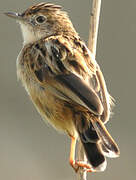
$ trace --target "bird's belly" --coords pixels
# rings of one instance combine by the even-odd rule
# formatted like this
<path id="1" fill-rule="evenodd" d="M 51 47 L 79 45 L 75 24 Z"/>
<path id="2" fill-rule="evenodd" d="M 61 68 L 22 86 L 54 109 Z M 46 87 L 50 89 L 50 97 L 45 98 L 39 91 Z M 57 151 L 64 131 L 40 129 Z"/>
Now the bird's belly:
<path id="1" fill-rule="evenodd" d="M 68 106 L 68 103 L 56 97 L 47 90 L 43 88 L 36 87 L 34 88 L 28 88 L 29 94 L 36 108 L 40 114 L 43 118 L 45 122 L 49 122 L 55 129 L 66 132 L 67 133 L 71 136 L 77 136 L 77 131 L 76 133 L 75 126 L 73 121 L 74 119 L 73 114 L 72 107 Z"/>

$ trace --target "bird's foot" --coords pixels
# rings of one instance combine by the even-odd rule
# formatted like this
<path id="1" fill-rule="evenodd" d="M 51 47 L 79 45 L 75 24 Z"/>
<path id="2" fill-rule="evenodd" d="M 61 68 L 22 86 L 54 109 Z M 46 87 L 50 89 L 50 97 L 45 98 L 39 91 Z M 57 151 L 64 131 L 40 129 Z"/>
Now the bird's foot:
<path id="1" fill-rule="evenodd" d="M 79 172 L 77 171 L 81 168 L 85 171 L 89 172 L 93 172 L 93 170 L 90 164 L 87 163 L 83 161 L 73 161 L 69 163 L 71 164 L 71 165 L 75 171 L 75 172 Z"/>

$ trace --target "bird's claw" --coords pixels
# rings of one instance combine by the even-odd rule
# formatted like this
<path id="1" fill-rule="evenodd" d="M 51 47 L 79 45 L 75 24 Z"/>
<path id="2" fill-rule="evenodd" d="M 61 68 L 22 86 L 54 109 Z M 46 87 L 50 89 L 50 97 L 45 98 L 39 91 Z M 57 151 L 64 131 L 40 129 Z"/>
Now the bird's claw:
<path id="1" fill-rule="evenodd" d="M 91 172 L 92 172 L 92 168 L 91 165 L 90 165 L 87 163 L 83 161 L 74 161 L 70 163 L 73 168 L 75 171 L 75 172 L 79 172 L 78 171 L 81 167 L 84 171 Z"/>

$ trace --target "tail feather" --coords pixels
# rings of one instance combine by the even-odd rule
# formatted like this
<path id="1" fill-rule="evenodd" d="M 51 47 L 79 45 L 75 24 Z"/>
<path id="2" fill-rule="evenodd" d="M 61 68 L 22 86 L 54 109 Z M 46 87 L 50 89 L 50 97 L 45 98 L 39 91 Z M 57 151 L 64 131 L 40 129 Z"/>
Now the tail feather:
<path id="1" fill-rule="evenodd" d="M 119 156 L 119 154 L 115 153 L 114 152 L 109 150 L 101 141 L 100 143 L 100 147 L 101 151 L 105 157 L 111 158 L 115 158 Z"/>
<path id="2" fill-rule="evenodd" d="M 84 118 L 82 118 L 82 123 L 85 125 L 81 127 L 87 127 L 82 129 L 81 130 L 80 124 L 76 123 L 76 127 L 81 141 L 83 145 L 87 158 L 92 167 L 95 171 L 104 171 L 106 167 L 106 158 L 104 157 L 111 157 L 109 158 L 118 157 L 119 155 L 119 149 L 118 147 L 108 132 L 102 121 L 98 118 L 96 117 L 92 117 L 90 123 L 89 121 L 89 125 L 87 121 L 88 126 L 86 126 L 86 119 Z"/>
<path id="3" fill-rule="evenodd" d="M 92 120 L 92 123 L 102 143 L 101 144 L 101 150 L 103 150 L 103 153 L 106 155 L 104 156 L 113 157 L 118 157 L 120 153 L 119 149 L 117 145 L 107 130 L 103 123 L 99 118 L 94 117 Z"/>
<path id="4" fill-rule="evenodd" d="M 81 141 L 83 145 L 87 158 L 93 169 L 93 170 L 98 171 L 104 171 L 106 167 L 106 160 L 102 152 L 101 152 L 99 137 L 96 132 L 94 128 L 93 127 L 92 123 L 90 121 L 89 128 L 81 133 L 82 132 L 78 131 L 80 138 Z"/>
<path id="5" fill-rule="evenodd" d="M 88 129 L 84 130 L 86 131 L 83 131 L 82 135 L 83 139 L 87 140 L 86 141 L 86 142 L 90 142 L 95 143 L 99 140 L 99 137 L 96 132 L 94 128 L 92 123 L 90 121 Z"/>
<path id="6" fill-rule="evenodd" d="M 104 171 L 106 167 L 106 160 L 104 156 L 101 152 L 97 143 L 90 143 L 92 142 L 86 143 L 82 142 L 87 158 L 89 162 L 92 166 L 92 168 L 96 171 Z"/>

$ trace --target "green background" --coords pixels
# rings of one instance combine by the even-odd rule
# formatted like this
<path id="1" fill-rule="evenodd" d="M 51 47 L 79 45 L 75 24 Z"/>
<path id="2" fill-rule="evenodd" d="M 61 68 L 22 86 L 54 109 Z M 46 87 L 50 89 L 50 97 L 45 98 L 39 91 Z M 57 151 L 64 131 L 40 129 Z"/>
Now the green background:
<path id="1" fill-rule="evenodd" d="M 31 5 L 41 1 L 15 0 L 2 0 L 0 3 L 0 59 L 0 179 L 3 180 L 61 180 L 71 180 L 75 179 L 75 173 L 69 165 L 68 160 L 69 155 L 70 141 L 68 137 L 56 132 L 53 128 L 46 125 L 41 119 L 41 118 L 30 101 L 24 89 L 17 81 L 16 74 L 16 58 L 22 46 L 22 40 L 20 30 L 17 24 L 12 20 L 2 14 L 3 12 L 10 11 L 22 11 Z M 106 171 L 102 173 L 90 174 L 87 179 L 96 180 L 108 180 L 121 179 L 126 180 L 131 179 L 135 179 L 136 171 L 136 154 L 136 120 L 135 116 L 136 110 L 136 98 L 135 94 L 136 90 L 136 77 L 135 73 L 136 63 L 136 0 L 102 0 L 102 5 L 99 32 L 97 50 L 97 60 L 101 67 L 105 76 L 109 91 L 116 100 L 116 105 L 114 109 L 114 114 L 107 126 L 110 132 L 119 145 L 121 152 L 120 158 L 114 159 L 108 159 L 108 165 Z M 90 0 L 61 0 L 53 1 L 52 2 L 62 5 L 69 14 L 76 29 L 82 38 L 87 42 L 89 25 L 90 4 Z"/>

